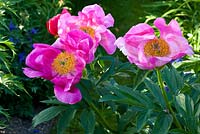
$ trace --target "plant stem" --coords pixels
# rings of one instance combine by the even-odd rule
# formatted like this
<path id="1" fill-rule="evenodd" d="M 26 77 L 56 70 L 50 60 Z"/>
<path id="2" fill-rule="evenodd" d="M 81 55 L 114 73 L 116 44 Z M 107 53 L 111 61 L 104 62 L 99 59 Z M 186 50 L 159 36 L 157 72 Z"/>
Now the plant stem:
<path id="1" fill-rule="evenodd" d="M 181 125 L 180 124 L 176 117 L 176 116 L 169 102 L 166 92 L 164 88 L 164 84 L 162 79 L 160 70 L 161 69 L 157 68 L 156 71 L 158 82 L 159 83 L 162 94 L 167 107 L 167 108 L 172 115 L 175 125 L 179 128 L 182 129 Z"/>

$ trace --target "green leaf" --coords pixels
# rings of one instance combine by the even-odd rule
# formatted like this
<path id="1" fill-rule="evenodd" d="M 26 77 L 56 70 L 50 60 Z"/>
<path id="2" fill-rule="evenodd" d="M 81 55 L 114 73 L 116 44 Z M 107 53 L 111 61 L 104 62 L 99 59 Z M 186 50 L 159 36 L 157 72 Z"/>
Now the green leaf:
<path id="1" fill-rule="evenodd" d="M 131 101 L 135 101 L 133 102 L 137 101 L 143 105 L 150 108 L 151 107 L 153 106 L 151 99 L 143 93 L 139 93 L 141 92 L 135 90 L 134 92 L 132 89 L 125 86 L 122 86 L 119 85 L 115 86 L 115 88 L 116 90 L 112 92 L 116 92 L 114 93 L 118 92 L 118 94 L 120 94 L 125 97 Z"/>
<path id="2" fill-rule="evenodd" d="M 135 127 L 131 127 L 127 129 L 128 130 L 123 133 L 124 134 L 137 134 L 137 129 Z"/>
<path id="3" fill-rule="evenodd" d="M 195 112 L 195 116 L 196 118 L 200 117 L 200 103 L 199 103 L 197 104 L 196 104 L 195 108 L 194 112 L 195 110 L 194 114 Z"/>
<path id="4" fill-rule="evenodd" d="M 117 85 L 108 83 L 106 84 L 105 85 L 105 89 L 109 91 L 111 91 L 111 95 L 110 96 L 102 97 L 104 101 L 105 100 L 107 99 L 107 100 L 112 98 L 112 94 L 114 100 L 110 100 L 113 101 L 114 101 L 124 104 L 126 104 L 136 107 L 136 109 L 146 109 L 154 107 L 154 104 L 153 104 L 151 99 L 146 95 L 145 94 L 145 93 L 140 92 L 136 90 L 132 90 L 131 88 L 124 86 Z M 116 96 L 118 97 L 115 97 Z M 101 102 L 101 99 L 100 100 Z"/>
<path id="5" fill-rule="evenodd" d="M 167 134 L 169 129 L 170 129 L 173 119 L 171 115 L 170 114 L 162 113 L 157 117 L 156 123 L 155 121 L 155 125 L 153 129 L 152 134 Z"/>
<path id="6" fill-rule="evenodd" d="M 65 106 L 65 104 L 61 102 L 56 99 L 49 99 L 51 100 L 46 100 L 40 101 L 40 102 L 48 104 L 58 104 L 56 105 L 64 104 Z"/>
<path id="7" fill-rule="evenodd" d="M 147 71 L 146 71 L 139 69 L 138 69 L 133 81 L 134 89 L 135 90 L 139 89 L 138 88 L 143 82 L 146 78 L 150 72 L 153 72 L 151 70 Z"/>
<path id="8" fill-rule="evenodd" d="M 151 92 L 152 94 L 156 99 L 158 103 L 158 104 L 162 106 L 163 109 L 164 107 L 165 109 L 166 105 L 163 98 L 161 91 L 161 90 L 158 85 L 153 82 L 153 81 L 148 78 L 146 78 L 144 82 L 147 87 Z"/>
<path id="9" fill-rule="evenodd" d="M 149 110 L 140 112 L 138 115 L 136 123 L 136 127 L 138 132 L 140 132 L 140 131 L 145 125 L 152 111 L 150 108 Z"/>
<path id="10" fill-rule="evenodd" d="M 193 90 L 192 97 L 192 98 L 194 102 L 194 104 L 197 104 L 200 100 L 200 94 L 199 96 L 200 92 L 200 83 L 196 83 L 192 84 L 192 89 L 193 87 L 192 92 Z M 190 90 L 191 90 L 191 89 L 190 88 Z"/>
<path id="11" fill-rule="evenodd" d="M 125 72 L 123 71 L 127 72 L 128 70 L 128 72 L 137 73 L 135 67 L 134 69 L 134 65 L 129 63 L 130 62 L 124 62 L 126 63 L 122 63 L 118 64 L 117 68 L 117 72 Z"/>
<path id="12" fill-rule="evenodd" d="M 66 106 L 54 106 L 50 107 L 42 111 L 33 118 L 33 126 L 36 127 L 37 125 L 46 121 L 48 121 L 52 119 L 62 112 L 62 111 L 66 110 Z"/>
<path id="13" fill-rule="evenodd" d="M 180 108 L 184 110 L 185 111 L 186 111 L 185 100 L 185 95 L 183 94 L 178 94 L 180 95 L 176 96 L 176 102 Z M 177 106 L 176 104 L 175 106 Z"/>
<path id="14" fill-rule="evenodd" d="M 186 94 L 185 99 L 186 112 L 188 116 L 192 116 L 194 111 L 194 105 L 193 101 L 188 94 L 187 96 Z"/>
<path id="15" fill-rule="evenodd" d="M 103 97 L 99 99 L 99 102 L 112 101 L 118 101 L 122 99 L 123 98 L 121 98 L 117 96 L 112 94 L 107 94 L 109 95 L 104 95 Z"/>
<path id="16" fill-rule="evenodd" d="M 76 110 L 71 108 L 69 109 L 68 109 L 64 112 L 63 112 L 59 118 L 57 125 L 57 134 L 65 134 L 66 132 L 66 130 L 69 126 L 71 120 L 73 119 L 76 112 Z"/>
<path id="17" fill-rule="evenodd" d="M 169 67 L 165 67 L 163 70 L 163 79 L 166 83 L 168 87 L 170 90 L 171 91 L 172 91 L 176 94 L 184 87 L 184 83 L 183 78 L 173 66 Z"/>
<path id="18" fill-rule="evenodd" d="M 195 55 L 191 57 L 190 56 L 188 60 L 185 60 L 178 64 L 180 65 L 177 65 L 177 69 L 180 70 L 187 70 L 185 71 L 189 70 L 194 69 L 195 74 L 196 73 L 200 71 L 200 61 L 198 53 L 197 55 L 193 54 Z"/>
<path id="19" fill-rule="evenodd" d="M 80 120 L 81 120 L 81 124 L 83 127 L 85 131 L 85 134 L 93 134 L 95 127 L 95 113 L 93 111 L 89 110 L 85 110 L 81 113 Z"/>
<path id="20" fill-rule="evenodd" d="M 191 99 L 189 95 L 185 95 L 185 102 L 186 110 L 186 114 L 184 118 L 185 118 L 186 122 L 188 128 L 191 133 L 198 133 L 196 132 L 198 131 L 193 129 L 198 127 L 197 118 L 195 117 L 194 110 L 194 104 L 192 98 Z"/>
<path id="21" fill-rule="evenodd" d="M 13 42 L 11 42 L 8 40 L 5 41 L 0 41 L 0 44 L 4 44 L 6 46 L 12 51 L 13 57 L 14 58 L 15 53 L 16 55 L 14 46 Z"/>
<path id="22" fill-rule="evenodd" d="M 169 131 L 169 134 L 186 134 L 188 132 L 183 131 L 185 130 L 179 129 L 173 129 Z"/>
<path id="23" fill-rule="evenodd" d="M 108 79 L 111 75 L 113 75 L 115 71 L 114 72 L 115 68 L 115 65 L 113 61 L 112 63 L 109 68 L 108 68 L 106 72 L 104 72 L 100 79 L 97 81 L 95 85 L 97 85 L 103 81 Z"/>
<path id="24" fill-rule="evenodd" d="M 4 116 L 8 119 L 10 117 L 8 111 L 7 113 L 5 109 L 2 109 L 4 108 L 0 106 L 0 115 L 2 116 L 3 115 Z"/>
<path id="25" fill-rule="evenodd" d="M 100 125 L 98 125 L 95 129 L 94 134 L 108 134 L 104 127 Z"/>
<path id="26" fill-rule="evenodd" d="M 90 80 L 82 79 L 81 80 L 77 85 L 77 86 L 80 90 L 83 98 L 84 99 L 88 102 L 92 102 L 92 99 L 89 93 L 89 89 L 90 91 L 93 87 L 92 88 L 92 84 Z"/>
<path id="27" fill-rule="evenodd" d="M 133 105 L 138 108 L 144 107 L 144 105 L 143 105 L 137 101 L 132 99 L 129 99 L 125 97 L 113 95 L 111 94 L 112 95 L 108 94 L 110 95 L 106 95 L 99 99 L 99 102 L 103 102 L 110 101 L 117 102 L 123 104 Z"/>
<path id="28" fill-rule="evenodd" d="M 120 132 L 124 132 L 124 130 L 129 123 L 130 122 L 135 118 L 136 114 L 134 113 L 137 113 L 132 111 L 128 111 L 124 113 L 121 117 L 118 124 L 118 131 Z"/>

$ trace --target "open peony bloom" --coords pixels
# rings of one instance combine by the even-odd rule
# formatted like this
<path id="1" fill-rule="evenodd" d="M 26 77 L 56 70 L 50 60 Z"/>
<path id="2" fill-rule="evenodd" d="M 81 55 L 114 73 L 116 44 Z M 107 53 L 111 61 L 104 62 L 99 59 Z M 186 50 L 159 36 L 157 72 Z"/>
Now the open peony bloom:
<path id="1" fill-rule="evenodd" d="M 66 34 L 72 30 L 76 29 L 81 30 L 88 34 L 92 38 L 95 45 L 92 47 L 93 51 L 96 51 L 98 44 L 99 44 L 105 49 L 108 54 L 112 54 L 115 52 L 116 48 L 116 47 L 114 44 L 115 40 L 116 40 L 115 36 L 108 28 L 114 25 L 114 20 L 111 14 L 105 15 L 104 11 L 103 10 L 99 5 L 95 4 L 94 5 L 90 5 L 83 8 L 78 14 L 78 16 L 72 16 L 68 14 L 65 13 L 60 15 L 58 21 L 58 34 L 61 39 L 64 38 L 65 38 Z"/>
<path id="2" fill-rule="evenodd" d="M 136 64 L 139 68 L 144 69 L 154 69 L 154 68 L 162 66 L 171 61 L 182 57 L 187 54 L 188 55 L 192 55 L 193 53 L 192 49 L 189 45 L 187 40 L 183 37 L 181 30 L 177 21 L 173 20 L 167 25 L 164 19 L 162 18 L 157 18 L 154 22 L 154 24 L 158 29 L 160 32 L 160 37 L 156 37 L 156 36 L 153 29 L 150 25 L 143 23 L 134 26 L 126 33 L 124 37 L 121 37 L 116 40 L 115 45 L 121 50 L 123 54 L 127 56 L 128 60 L 132 63 Z"/>
<path id="3" fill-rule="evenodd" d="M 65 49 L 69 51 L 76 51 L 79 55 L 81 57 L 85 60 L 86 63 L 89 63 L 93 61 L 95 56 L 94 55 L 95 53 L 94 48 L 93 50 L 95 44 L 93 42 L 90 36 L 84 32 L 80 30 L 73 30 L 69 32 L 67 32 L 69 33 L 62 37 L 64 38 L 59 38 L 51 45 L 54 47 L 60 49 Z"/>
<path id="4" fill-rule="evenodd" d="M 62 13 L 63 14 L 65 14 L 65 16 L 71 16 L 69 12 L 68 13 L 67 9 L 63 9 L 61 13 L 61 14 L 58 14 L 47 21 L 46 26 L 47 26 L 47 30 L 50 31 L 48 32 L 55 36 L 58 35 L 58 21 Z"/>
<path id="5" fill-rule="evenodd" d="M 24 68 L 23 73 L 27 76 L 31 78 L 37 77 L 41 77 L 45 79 L 50 80 L 53 84 L 54 82 L 54 92 L 57 99 L 63 103 L 74 104 L 80 101 L 82 97 L 80 91 L 75 86 L 75 84 L 77 84 L 81 78 L 83 69 L 84 69 L 85 65 L 85 61 L 76 53 L 69 52 L 65 50 L 65 51 L 58 49 L 46 44 L 41 44 L 37 43 L 39 44 L 34 44 L 34 48 L 31 53 L 27 56 L 26 61 L 26 65 L 29 67 Z"/>

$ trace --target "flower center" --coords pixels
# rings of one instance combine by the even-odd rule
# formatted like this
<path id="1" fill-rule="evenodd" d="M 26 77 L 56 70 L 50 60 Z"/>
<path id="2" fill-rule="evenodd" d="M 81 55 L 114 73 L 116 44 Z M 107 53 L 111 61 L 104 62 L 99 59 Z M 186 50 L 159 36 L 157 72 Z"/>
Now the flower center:
<path id="1" fill-rule="evenodd" d="M 92 28 L 87 26 L 83 26 L 79 28 L 81 29 L 81 30 L 88 34 L 93 38 L 95 37 L 95 30 Z"/>
<path id="2" fill-rule="evenodd" d="M 56 72 L 61 75 L 67 74 L 68 73 L 74 70 L 75 66 L 75 59 L 74 55 L 69 53 L 63 52 L 61 52 L 54 60 L 52 64 L 52 67 L 55 71 Z"/>
<path id="3" fill-rule="evenodd" d="M 149 41 L 148 41 L 144 47 L 144 52 L 146 56 L 154 56 L 163 57 L 168 55 L 169 54 L 170 54 L 169 46 L 167 42 L 165 40 L 161 39 L 153 39 Z"/>

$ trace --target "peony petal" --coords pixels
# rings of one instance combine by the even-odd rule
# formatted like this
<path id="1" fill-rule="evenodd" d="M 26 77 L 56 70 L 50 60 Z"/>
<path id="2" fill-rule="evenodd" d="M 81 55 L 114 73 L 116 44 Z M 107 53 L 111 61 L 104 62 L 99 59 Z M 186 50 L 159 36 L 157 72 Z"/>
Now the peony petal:
<path id="1" fill-rule="evenodd" d="M 141 44 L 138 48 L 138 53 L 137 51 L 138 55 L 138 62 L 147 63 L 149 62 L 148 59 L 144 53 L 144 44 Z"/>
<path id="2" fill-rule="evenodd" d="M 126 34 L 126 36 L 131 35 L 138 35 L 142 36 L 147 35 L 154 35 L 154 31 L 152 27 L 149 25 L 145 23 L 142 23 L 138 24 L 132 27 Z"/>
<path id="3" fill-rule="evenodd" d="M 156 67 L 160 67 L 168 63 L 172 60 L 172 58 L 166 57 L 153 57 L 157 60 L 155 60 L 155 65 Z"/>
<path id="4" fill-rule="evenodd" d="M 158 18 L 154 21 L 154 25 L 159 29 L 160 33 L 160 37 L 163 38 L 168 34 L 173 34 L 178 36 L 182 36 L 181 28 L 180 27 L 177 21 L 175 20 L 171 20 L 171 22 L 167 25 L 164 19 L 162 18 Z"/>
<path id="5" fill-rule="evenodd" d="M 80 30 L 72 30 L 71 33 L 70 31 L 66 37 L 66 41 L 69 43 L 65 43 L 67 49 L 72 49 L 70 50 L 75 51 L 79 53 L 79 57 L 80 56 L 87 62 L 85 63 L 89 63 L 93 61 L 94 59 L 94 55 L 95 51 L 93 50 L 96 50 L 96 44 L 94 44 L 92 38 L 86 33 Z"/>
<path id="6" fill-rule="evenodd" d="M 55 84 L 56 85 L 63 87 L 65 87 L 66 91 L 67 89 L 68 91 L 73 83 L 74 76 L 70 75 L 66 76 L 57 76 L 52 79 L 51 82 Z"/>
<path id="7" fill-rule="evenodd" d="M 121 52 L 122 50 L 122 52 L 126 57 L 128 54 L 126 49 L 126 45 L 125 38 L 121 37 L 120 37 L 115 41 L 114 45 L 118 47 L 120 50 Z"/>
<path id="8" fill-rule="evenodd" d="M 71 87 L 72 88 L 68 91 L 63 91 L 65 90 L 61 87 L 57 85 L 54 86 L 54 91 L 56 98 L 60 101 L 64 103 L 70 104 L 74 104 L 78 102 L 82 99 L 82 97 L 81 93 L 78 88 L 74 87 L 75 86 Z"/>
<path id="9" fill-rule="evenodd" d="M 187 54 L 187 55 L 191 55 L 190 56 L 194 53 L 191 46 L 189 46 L 188 42 L 183 36 L 179 36 L 172 34 L 168 34 L 168 35 L 164 37 L 166 38 L 164 38 L 167 43 L 169 44 L 170 50 L 170 54 L 169 58 L 170 57 L 173 59 L 181 58 L 182 57 Z"/>
<path id="10" fill-rule="evenodd" d="M 68 14 L 62 14 L 59 19 L 58 22 L 58 33 L 59 37 L 64 38 L 66 37 L 67 33 L 74 29 L 79 29 L 79 26 L 77 22 L 81 22 L 80 21 L 78 16 L 72 16 Z"/>
<path id="11" fill-rule="evenodd" d="M 125 42 L 125 38 L 121 37 L 120 37 L 115 41 L 114 45 L 117 46 L 124 55 L 127 56 L 127 57 L 131 64 L 132 63 L 133 63 L 137 60 L 138 56 L 137 54 L 138 50 L 138 49 L 130 44 L 128 44 Z"/>
<path id="12" fill-rule="evenodd" d="M 43 73 L 38 71 L 32 70 L 34 69 L 29 68 L 25 67 L 27 68 L 23 68 L 23 72 L 27 77 L 32 78 L 39 77 L 43 76 Z"/>
<path id="13" fill-rule="evenodd" d="M 49 80 L 53 77 L 51 65 L 56 56 L 61 52 L 61 51 L 50 46 L 51 45 L 36 43 L 38 44 L 34 44 L 34 48 L 35 47 L 26 58 L 26 65 L 34 71 L 32 75 L 34 76 L 35 74 L 37 77 L 38 72 L 42 73 L 40 75 L 41 77 Z M 27 73 L 26 70 L 25 73 Z"/>
<path id="14" fill-rule="evenodd" d="M 106 28 L 111 27 L 113 27 L 114 23 L 114 19 L 111 14 L 109 14 L 105 16 L 104 19 L 104 24 Z"/>
<path id="15" fill-rule="evenodd" d="M 107 31 L 103 33 L 101 33 L 101 41 L 99 42 L 104 49 L 105 49 L 108 54 L 113 54 L 115 52 L 116 48 L 116 45 L 115 47 L 114 43 L 116 39 L 115 35 L 109 30 L 105 30 Z"/>
<path id="16" fill-rule="evenodd" d="M 52 45 L 52 47 L 63 50 L 67 49 L 66 48 L 65 41 L 60 38 L 58 38 Z"/>
<path id="17" fill-rule="evenodd" d="M 135 26 L 134 26 L 128 31 L 124 37 L 127 43 L 128 44 L 133 45 L 131 46 L 137 47 L 142 43 L 146 42 L 147 41 L 155 38 L 154 31 L 152 27 L 147 24 L 143 23 L 142 23 L 140 24 L 139 24 Z"/>
<path id="18" fill-rule="evenodd" d="M 96 17 L 100 17 L 101 18 L 105 16 L 105 14 L 103 10 L 99 5 L 95 4 L 93 5 L 89 5 L 85 7 L 82 9 L 82 13 L 87 14 L 91 14 L 91 13 L 95 14 Z"/>

